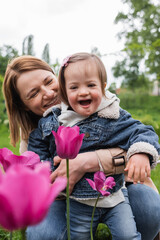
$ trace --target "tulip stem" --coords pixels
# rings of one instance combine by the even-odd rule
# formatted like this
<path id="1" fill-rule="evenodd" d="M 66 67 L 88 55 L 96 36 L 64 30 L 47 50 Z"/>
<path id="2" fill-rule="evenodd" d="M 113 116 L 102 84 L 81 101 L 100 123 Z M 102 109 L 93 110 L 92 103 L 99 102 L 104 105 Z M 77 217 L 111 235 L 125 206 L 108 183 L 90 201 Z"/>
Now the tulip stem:
<path id="1" fill-rule="evenodd" d="M 96 200 L 95 205 L 93 209 L 91 221 L 90 230 L 91 240 L 93 240 L 93 230 L 92 232 L 93 224 L 93 219 L 95 211 L 97 204 L 98 201 L 101 194 L 99 192 L 99 194 Z"/>
<path id="2" fill-rule="evenodd" d="M 10 233 L 10 240 L 12 240 L 12 230 Z"/>
<path id="3" fill-rule="evenodd" d="M 66 159 L 67 173 L 67 187 L 66 191 L 67 199 L 66 197 L 67 209 L 67 232 L 68 240 L 70 240 L 70 213 L 69 198 L 69 159 Z"/>

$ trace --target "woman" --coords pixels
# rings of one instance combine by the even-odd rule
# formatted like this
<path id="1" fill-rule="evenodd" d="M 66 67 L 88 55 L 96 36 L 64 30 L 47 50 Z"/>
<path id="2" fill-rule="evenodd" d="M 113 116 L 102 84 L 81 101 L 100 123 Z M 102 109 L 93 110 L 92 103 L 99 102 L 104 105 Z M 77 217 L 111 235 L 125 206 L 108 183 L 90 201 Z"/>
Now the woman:
<path id="1" fill-rule="evenodd" d="M 20 152 L 22 153 L 26 148 L 29 134 L 37 125 L 39 120 L 45 111 L 56 104 L 60 103 L 58 96 L 58 83 L 56 77 L 48 64 L 32 56 L 23 56 L 15 59 L 8 65 L 4 79 L 3 90 L 5 98 L 10 128 L 10 136 L 12 145 L 15 146 L 20 137 L 19 129 L 21 129 L 21 139 Z M 137 225 L 138 230 L 142 235 L 142 239 L 147 240 L 153 239 L 160 229 L 160 197 L 154 190 L 147 186 L 140 184 L 129 184 L 128 189 L 131 205 Z M 94 172 L 99 170 L 102 165 L 107 176 L 109 174 L 122 172 L 124 168 L 119 163 L 117 164 L 117 158 L 114 158 L 114 166 L 112 163 L 112 157 L 120 156 L 118 160 L 123 162 L 123 158 L 120 157 L 124 155 L 123 150 L 117 149 L 112 149 L 108 150 L 101 150 L 94 152 L 79 154 L 75 160 L 70 162 L 70 192 L 71 192 L 76 182 L 83 176 L 85 172 Z M 61 199 L 54 202 L 51 207 L 48 215 L 42 223 L 34 227 L 29 227 L 27 231 L 27 239 L 57 239 L 67 239 L 66 234 L 65 211 L 65 199 Z M 52 177 L 53 181 L 58 175 L 65 175 L 65 161 L 62 161 Z M 106 160 L 109 165 L 105 166 Z M 59 161 L 58 156 L 57 158 L 57 164 Z M 115 150 L 119 153 L 114 153 Z"/>

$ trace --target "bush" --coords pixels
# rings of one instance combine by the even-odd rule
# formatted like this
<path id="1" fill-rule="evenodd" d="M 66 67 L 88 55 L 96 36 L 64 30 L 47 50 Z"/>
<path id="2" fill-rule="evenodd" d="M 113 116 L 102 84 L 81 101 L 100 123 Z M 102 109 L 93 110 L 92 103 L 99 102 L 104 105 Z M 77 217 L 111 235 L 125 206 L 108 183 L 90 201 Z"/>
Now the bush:
<path id="1" fill-rule="evenodd" d="M 112 236 L 110 231 L 106 224 L 100 223 L 97 228 L 97 230 L 95 236 L 95 240 L 112 240 Z"/>

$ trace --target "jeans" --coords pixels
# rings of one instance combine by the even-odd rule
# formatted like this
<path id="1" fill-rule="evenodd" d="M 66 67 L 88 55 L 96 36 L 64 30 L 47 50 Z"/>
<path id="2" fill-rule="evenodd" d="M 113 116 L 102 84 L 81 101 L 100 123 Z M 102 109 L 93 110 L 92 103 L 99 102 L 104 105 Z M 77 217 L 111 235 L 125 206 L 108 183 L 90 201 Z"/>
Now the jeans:
<path id="1" fill-rule="evenodd" d="M 130 202 L 137 226 L 137 230 L 142 234 L 142 240 L 153 240 L 154 238 L 160 230 L 160 196 L 154 190 L 147 186 L 139 184 L 132 184 L 127 188 Z M 36 225 L 37 226 L 28 227 L 26 232 L 27 234 L 27 240 L 67 240 L 67 236 L 66 219 L 65 214 L 66 204 L 66 200 L 56 200 L 52 205 L 47 216 L 41 223 Z M 90 218 L 89 224 L 91 220 Z M 128 223 L 126 227 L 128 227 Z"/>
<path id="2" fill-rule="evenodd" d="M 140 240 L 141 238 L 141 234 L 137 232 L 136 225 L 129 202 L 127 189 L 123 189 L 123 193 L 125 198 L 125 201 L 112 208 L 103 208 L 97 207 L 95 211 L 93 223 L 93 233 L 95 233 L 99 222 L 106 223 L 109 228 L 112 234 L 112 239 L 115 240 Z M 70 200 L 70 224 L 71 236 L 71 240 L 90 240 L 90 228 L 91 220 L 93 209 L 93 207 L 83 204 L 80 203 L 74 200 Z"/>
<path id="3" fill-rule="evenodd" d="M 28 227 L 26 232 L 27 236 L 27 240 L 67 240 L 67 230 L 65 213 L 66 209 L 66 201 L 64 200 L 57 200 L 52 203 L 52 204 L 46 217 L 41 223 L 34 226 L 32 226 Z"/>
<path id="4" fill-rule="evenodd" d="M 142 237 L 142 240 L 153 240 L 160 230 L 160 195 L 151 188 L 145 185 L 139 184 L 133 184 L 128 186 L 128 192 L 130 204 L 132 208 L 133 214 L 135 216 L 135 220 L 137 225 L 137 230 L 141 233 Z"/>

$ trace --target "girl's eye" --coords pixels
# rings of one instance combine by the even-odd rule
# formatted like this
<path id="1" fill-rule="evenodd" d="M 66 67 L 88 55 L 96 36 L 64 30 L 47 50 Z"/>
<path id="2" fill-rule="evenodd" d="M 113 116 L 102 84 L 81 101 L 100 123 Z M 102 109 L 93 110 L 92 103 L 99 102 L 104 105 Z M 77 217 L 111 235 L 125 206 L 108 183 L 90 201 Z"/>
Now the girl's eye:
<path id="1" fill-rule="evenodd" d="M 77 86 L 71 86 L 70 89 L 75 90 L 73 89 L 77 89 Z"/>
<path id="2" fill-rule="evenodd" d="M 89 84 L 88 87 L 94 87 L 96 85 L 94 84 Z"/>

